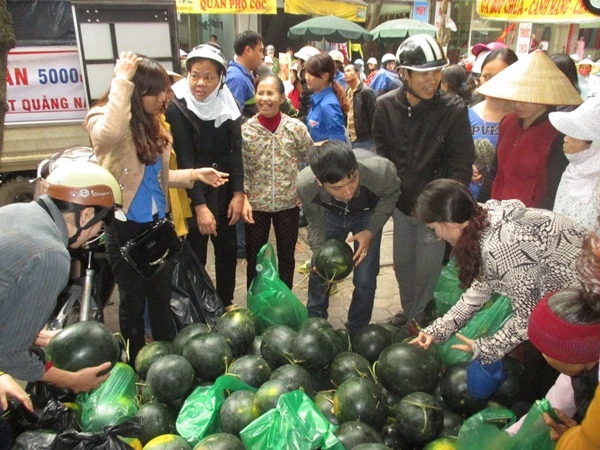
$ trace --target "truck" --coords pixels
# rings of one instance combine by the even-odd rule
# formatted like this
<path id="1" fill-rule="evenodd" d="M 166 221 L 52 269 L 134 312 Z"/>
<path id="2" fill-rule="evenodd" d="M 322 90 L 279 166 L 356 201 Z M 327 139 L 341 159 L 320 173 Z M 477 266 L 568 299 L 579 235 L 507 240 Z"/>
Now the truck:
<path id="1" fill-rule="evenodd" d="M 7 7 L 12 16 L 17 46 L 9 52 L 6 78 L 8 110 L 5 119 L 4 142 L 0 152 L 0 207 L 10 203 L 32 201 L 37 166 L 43 160 L 62 150 L 75 146 L 90 146 L 89 138 L 82 125 L 90 105 L 109 87 L 114 63 L 121 51 L 132 50 L 156 59 L 168 70 L 179 72 L 180 66 L 177 32 L 177 14 L 174 0 L 106 0 L 102 1 L 76 0 L 69 1 L 25 0 L 8 0 Z"/>

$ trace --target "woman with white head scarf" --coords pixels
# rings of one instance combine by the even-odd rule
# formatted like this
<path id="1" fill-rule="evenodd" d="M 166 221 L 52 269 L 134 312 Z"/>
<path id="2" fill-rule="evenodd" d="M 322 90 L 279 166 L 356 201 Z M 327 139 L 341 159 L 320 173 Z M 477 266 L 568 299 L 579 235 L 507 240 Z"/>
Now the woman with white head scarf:
<path id="1" fill-rule="evenodd" d="M 226 70 L 226 60 L 219 50 L 209 45 L 200 45 L 190 52 L 186 61 L 187 77 L 171 86 L 175 97 L 167 109 L 166 118 L 170 122 L 179 168 L 212 167 L 230 174 L 230 183 L 215 189 L 202 183 L 195 183 L 194 187 L 188 190 L 193 213 L 190 223 L 189 241 L 204 265 L 206 263 L 208 239 L 210 235 L 215 251 L 216 285 L 217 291 L 226 308 L 231 305 L 235 286 L 236 256 L 236 224 L 240 218 L 244 199 L 241 127 L 241 113 L 232 95 L 224 82 Z"/>

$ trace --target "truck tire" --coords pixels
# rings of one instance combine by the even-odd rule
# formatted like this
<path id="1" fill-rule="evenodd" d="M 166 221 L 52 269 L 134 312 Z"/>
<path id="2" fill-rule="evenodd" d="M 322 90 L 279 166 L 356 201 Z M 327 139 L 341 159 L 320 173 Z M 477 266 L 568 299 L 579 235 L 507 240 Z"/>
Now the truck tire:
<path id="1" fill-rule="evenodd" d="M 0 206 L 4 206 L 12 203 L 25 202 L 29 202 L 33 200 L 34 194 L 35 184 L 29 182 L 29 179 L 19 176 L 0 183 Z"/>

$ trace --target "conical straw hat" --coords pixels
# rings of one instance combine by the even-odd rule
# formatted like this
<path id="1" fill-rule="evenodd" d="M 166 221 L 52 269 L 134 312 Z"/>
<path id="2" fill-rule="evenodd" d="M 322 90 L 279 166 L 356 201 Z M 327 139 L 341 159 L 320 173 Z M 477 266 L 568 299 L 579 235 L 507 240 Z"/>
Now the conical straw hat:
<path id="1" fill-rule="evenodd" d="M 478 89 L 478 93 L 485 96 L 517 102 L 550 105 L 578 105 L 583 102 L 579 94 L 567 78 L 547 55 L 542 51 L 535 51 L 524 57 L 517 62 L 507 67 Z"/>

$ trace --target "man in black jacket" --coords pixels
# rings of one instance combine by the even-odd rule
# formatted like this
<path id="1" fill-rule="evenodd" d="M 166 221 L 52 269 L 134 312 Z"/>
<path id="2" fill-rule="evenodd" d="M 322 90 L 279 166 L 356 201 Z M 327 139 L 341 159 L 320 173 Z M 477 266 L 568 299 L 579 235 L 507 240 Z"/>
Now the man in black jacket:
<path id="1" fill-rule="evenodd" d="M 357 67 L 353 64 L 348 64 L 344 70 L 344 78 L 347 84 L 346 92 L 346 96 L 351 106 L 347 118 L 347 127 L 351 143 L 353 148 L 362 148 L 371 150 L 373 143 L 371 132 L 375 107 L 376 97 L 374 91 L 364 84 L 360 79 L 360 73 Z"/>
<path id="2" fill-rule="evenodd" d="M 419 319 L 426 305 L 433 298 L 433 290 L 441 269 L 445 246 L 426 225 L 418 222 L 411 215 L 416 199 L 426 184 L 433 180 L 441 178 L 451 178 L 468 185 L 471 179 L 474 150 L 467 110 L 450 96 L 440 92 L 441 69 L 449 63 L 440 45 L 434 38 L 426 35 L 417 35 L 409 38 L 400 45 L 396 55 L 399 73 L 403 86 L 382 96 L 377 99 L 372 131 L 377 153 L 390 159 L 395 164 L 402 183 L 402 191 L 393 214 L 394 230 L 393 254 L 394 258 L 394 268 L 399 286 L 403 311 L 393 316 L 391 323 L 400 326 L 412 319 Z"/>

